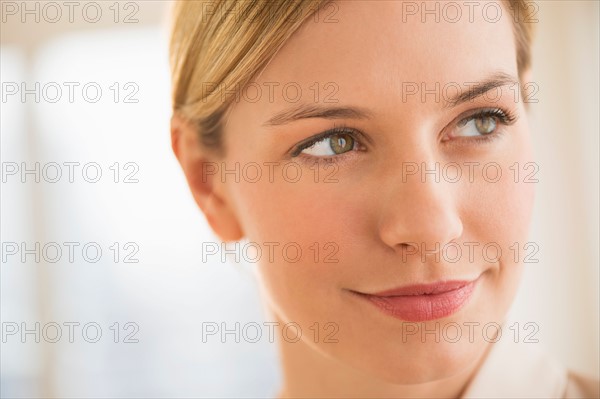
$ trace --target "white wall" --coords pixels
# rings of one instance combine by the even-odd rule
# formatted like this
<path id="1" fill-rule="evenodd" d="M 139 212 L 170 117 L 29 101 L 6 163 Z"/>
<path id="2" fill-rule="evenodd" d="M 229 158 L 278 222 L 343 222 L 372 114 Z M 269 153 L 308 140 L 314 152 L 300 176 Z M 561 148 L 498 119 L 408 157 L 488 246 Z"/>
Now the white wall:
<path id="1" fill-rule="evenodd" d="M 538 103 L 532 105 L 531 124 L 539 168 L 535 208 L 531 240 L 539 245 L 538 264 L 529 264 L 514 310 L 519 319 L 536 321 L 540 327 L 540 342 L 572 368 L 599 375 L 598 329 L 599 321 L 599 231 L 599 108 L 599 3 L 595 1 L 540 1 L 536 39 L 533 51 L 533 80 L 539 88 Z"/>

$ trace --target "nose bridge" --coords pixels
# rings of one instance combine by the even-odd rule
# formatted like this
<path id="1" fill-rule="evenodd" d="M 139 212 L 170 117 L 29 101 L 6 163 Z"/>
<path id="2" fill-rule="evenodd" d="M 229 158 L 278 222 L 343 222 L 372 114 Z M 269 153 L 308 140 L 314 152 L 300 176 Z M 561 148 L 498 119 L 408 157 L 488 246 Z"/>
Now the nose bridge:
<path id="1" fill-rule="evenodd" d="M 444 179 L 439 162 L 434 161 L 430 156 L 427 161 L 415 162 L 402 162 L 396 173 L 390 175 L 392 188 L 387 192 L 382 211 L 379 226 L 379 233 L 381 238 L 389 247 L 396 248 L 407 245 L 416 247 L 420 251 L 435 252 L 436 247 L 440 249 L 446 244 L 462 235 L 463 225 L 455 201 L 455 191 L 457 187 L 451 182 Z"/>

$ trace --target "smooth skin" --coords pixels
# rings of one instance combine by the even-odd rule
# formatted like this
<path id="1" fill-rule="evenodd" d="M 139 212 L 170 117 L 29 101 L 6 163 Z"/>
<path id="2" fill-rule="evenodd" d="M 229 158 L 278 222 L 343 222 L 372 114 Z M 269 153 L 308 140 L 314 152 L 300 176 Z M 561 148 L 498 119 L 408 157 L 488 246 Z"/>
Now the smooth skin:
<path id="1" fill-rule="evenodd" d="M 225 241 L 245 239 L 258 244 L 278 242 L 271 259 L 265 247 L 257 272 L 263 296 L 275 320 L 281 324 L 296 322 L 303 334 L 299 341 L 279 339 L 284 378 L 279 397 L 458 397 L 490 347 L 480 327 L 489 322 L 502 323 L 519 284 L 534 195 L 533 184 L 524 181 L 524 164 L 533 161 L 525 105 L 509 82 L 469 101 L 453 106 L 443 100 L 453 95 L 450 89 L 436 101 L 435 94 L 402 96 L 408 82 L 431 89 L 457 83 L 462 87 L 494 77 L 518 80 L 515 43 L 510 12 L 504 8 L 502 19 L 494 23 L 484 20 L 479 7 L 471 23 L 465 9 L 459 22 L 452 23 L 429 16 L 424 24 L 419 14 L 403 20 L 403 1 L 337 2 L 333 23 L 311 18 L 296 32 L 254 82 L 265 90 L 256 102 L 243 97 L 230 108 L 224 130 L 225 157 L 219 159 L 201 147 L 195 130 L 176 116 L 172 119 L 172 143 L 195 198 L 213 229 Z M 479 278 L 471 298 L 459 311 L 447 317 L 418 324 L 421 330 L 440 330 L 450 322 L 463 326 L 461 340 L 453 344 L 432 334 L 403 336 L 404 322 L 383 313 L 354 292 L 373 293 L 410 284 Z M 346 134 L 334 137 L 339 152 L 315 166 L 315 160 L 332 152 L 327 140 L 292 156 L 297 145 L 317 134 L 339 126 L 363 132 L 354 141 Z M 408 163 L 445 166 L 450 163 L 461 165 L 462 177 L 457 181 L 405 174 Z M 254 162 L 263 166 L 260 181 L 202 174 L 209 162 L 233 170 L 236 162 L 242 167 Z M 354 107 L 365 113 L 345 112 L 273 124 L 268 121 L 301 107 Z M 501 109 L 511 113 L 515 119 L 509 126 L 492 117 L 458 123 L 480 109 Z M 456 263 L 434 255 L 451 242 L 459 245 L 464 251 Z M 291 263 L 281 249 L 287 243 L 294 243 L 302 249 L 302 258 Z M 495 243 L 503 249 L 501 258 L 490 260 L 481 251 L 486 243 Z M 296 102 L 289 101 L 294 92 L 283 94 L 281 87 L 293 81 L 302 88 L 302 98 Z M 501 166 L 502 178 L 494 183 L 495 171 L 489 168 L 485 179 L 482 166 L 493 162 Z M 295 161 L 303 173 L 299 181 L 291 182 L 295 169 L 289 168 L 285 179 L 283 167 Z M 471 182 L 465 162 L 479 162 Z M 465 323 L 479 323 L 470 343 Z M 495 122 L 494 139 L 480 140 Z M 465 243 L 478 243 L 470 260 Z M 517 161 L 521 172 L 516 184 L 512 167 Z M 266 88 L 274 82 L 278 83 L 271 99 Z M 516 243 L 521 249 L 518 257 L 510 247 Z M 315 81 L 322 90 L 315 96 Z M 333 182 L 325 181 L 333 171 Z M 263 163 L 274 162 L 271 170 Z"/>

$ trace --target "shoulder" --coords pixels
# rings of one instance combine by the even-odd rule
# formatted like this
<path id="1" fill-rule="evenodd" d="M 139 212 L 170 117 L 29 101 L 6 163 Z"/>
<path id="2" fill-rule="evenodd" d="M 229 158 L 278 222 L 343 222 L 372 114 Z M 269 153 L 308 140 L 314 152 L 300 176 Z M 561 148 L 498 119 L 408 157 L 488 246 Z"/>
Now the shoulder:
<path id="1" fill-rule="evenodd" d="M 565 399 L 569 398 L 600 398 L 600 380 L 593 378 L 588 375 L 582 374 L 572 371 L 567 371 L 567 383 L 564 396 Z"/>

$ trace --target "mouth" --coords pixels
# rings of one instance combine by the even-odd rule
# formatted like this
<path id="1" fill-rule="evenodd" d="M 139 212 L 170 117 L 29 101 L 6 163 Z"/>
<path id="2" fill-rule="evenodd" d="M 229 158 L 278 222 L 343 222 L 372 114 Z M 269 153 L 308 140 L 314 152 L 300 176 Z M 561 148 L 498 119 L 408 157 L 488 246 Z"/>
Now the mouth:
<path id="1" fill-rule="evenodd" d="M 366 300 L 384 313 L 391 316 L 402 320 L 415 322 L 433 320 L 449 316 L 458 311 L 469 301 L 479 279 L 479 277 L 473 280 L 460 280 L 444 281 L 431 284 L 424 284 L 405 286 L 371 294 L 354 291 L 351 292 Z"/>

